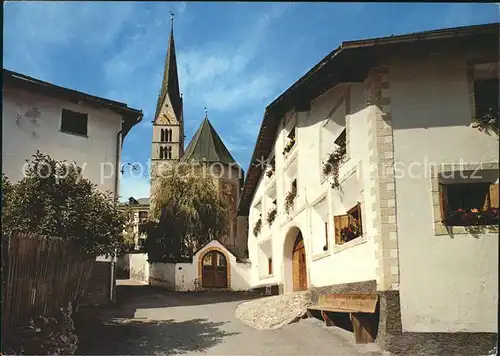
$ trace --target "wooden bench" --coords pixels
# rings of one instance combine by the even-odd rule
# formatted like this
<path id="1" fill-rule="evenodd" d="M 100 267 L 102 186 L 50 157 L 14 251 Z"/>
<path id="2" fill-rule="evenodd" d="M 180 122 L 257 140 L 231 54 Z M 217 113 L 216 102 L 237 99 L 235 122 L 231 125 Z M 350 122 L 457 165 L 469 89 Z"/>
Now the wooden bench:
<path id="1" fill-rule="evenodd" d="M 330 317 L 326 314 L 327 312 L 342 313 L 349 313 L 349 318 L 352 324 L 356 343 L 373 343 L 375 339 L 378 323 L 378 316 L 376 315 L 378 299 L 378 294 L 372 293 L 348 293 L 344 294 L 334 294 L 320 295 L 318 299 L 318 304 L 308 307 L 307 316 L 312 317 L 311 310 L 315 310 L 320 311 L 321 315 L 327 326 L 336 326 Z"/>

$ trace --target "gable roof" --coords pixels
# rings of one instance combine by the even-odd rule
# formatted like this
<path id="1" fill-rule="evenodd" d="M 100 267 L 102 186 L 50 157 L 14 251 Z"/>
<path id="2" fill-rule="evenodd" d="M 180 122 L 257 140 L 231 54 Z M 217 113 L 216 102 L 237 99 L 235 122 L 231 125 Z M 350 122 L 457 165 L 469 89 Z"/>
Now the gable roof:
<path id="1" fill-rule="evenodd" d="M 344 42 L 325 57 L 270 104 L 266 108 L 248 170 L 238 206 L 238 215 L 247 217 L 256 187 L 262 173 L 262 166 L 256 164 L 258 159 L 267 158 L 271 151 L 279 124 L 284 114 L 294 108 L 298 111 L 309 111 L 311 101 L 335 86 L 343 82 L 363 82 L 372 66 L 376 66 L 387 53 L 393 53 L 410 49 L 420 49 L 429 48 L 440 49 L 445 43 L 468 47 L 492 48 L 498 62 L 498 51 L 499 23 L 488 24 L 441 29 L 401 35 Z"/>
<path id="2" fill-rule="evenodd" d="M 122 116 L 123 120 L 122 129 L 122 136 L 125 137 L 131 128 L 142 120 L 143 116 L 142 111 L 128 107 L 127 104 L 95 96 L 85 93 L 63 87 L 8 70 L 3 68 L 3 85 L 9 85 L 13 87 L 39 93 L 64 100 L 75 102 L 82 101 L 97 107 L 109 109 Z"/>
<path id="3" fill-rule="evenodd" d="M 219 162 L 227 164 L 236 164 L 236 162 L 218 134 L 211 124 L 206 115 L 198 129 L 194 135 L 185 152 L 181 159 L 181 162 Z"/>
<path id="4" fill-rule="evenodd" d="M 155 115 L 155 121 L 158 116 L 162 105 L 167 95 L 169 96 L 172 107 L 178 121 L 182 119 L 182 99 L 180 94 L 179 81 L 177 67 L 175 45 L 173 31 L 173 23 L 172 21 L 168 47 L 165 61 L 163 79 L 162 84 L 158 98 Z"/>

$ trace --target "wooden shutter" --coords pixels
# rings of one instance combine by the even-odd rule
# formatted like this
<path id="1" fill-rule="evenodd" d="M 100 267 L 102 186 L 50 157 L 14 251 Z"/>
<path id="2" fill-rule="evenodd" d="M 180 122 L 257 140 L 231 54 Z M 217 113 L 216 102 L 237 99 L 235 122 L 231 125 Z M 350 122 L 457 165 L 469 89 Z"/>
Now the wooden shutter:
<path id="1" fill-rule="evenodd" d="M 489 188 L 490 206 L 490 207 L 499 208 L 499 184 L 491 184 Z"/>
<path id="2" fill-rule="evenodd" d="M 340 230 L 344 227 L 348 226 L 349 225 L 350 217 L 348 214 L 344 214 L 346 215 L 334 216 L 335 240 L 337 245 L 338 244 L 342 244 L 341 239 Z"/>
<path id="3" fill-rule="evenodd" d="M 359 202 L 357 206 L 358 208 L 358 223 L 360 235 L 364 234 L 363 233 L 362 224 L 362 214 L 361 205 Z"/>
<path id="4" fill-rule="evenodd" d="M 445 185 L 441 183 L 439 183 L 439 194 L 440 206 L 441 220 L 442 222 L 446 222 L 447 218 L 447 211 L 448 207 L 447 200 L 447 194 Z"/>

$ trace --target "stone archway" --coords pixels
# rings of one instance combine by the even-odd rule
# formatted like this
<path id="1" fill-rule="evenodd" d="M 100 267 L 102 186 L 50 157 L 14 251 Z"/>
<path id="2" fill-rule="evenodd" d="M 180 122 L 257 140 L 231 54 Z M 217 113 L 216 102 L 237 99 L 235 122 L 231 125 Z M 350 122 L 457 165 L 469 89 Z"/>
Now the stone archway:
<path id="1" fill-rule="evenodd" d="M 208 248 L 199 258 L 198 265 L 198 276 L 202 288 L 211 289 L 211 288 L 226 289 L 230 288 L 231 278 L 230 274 L 231 268 L 229 257 L 220 249 L 216 247 Z"/>
<path id="2" fill-rule="evenodd" d="M 308 290 L 308 275 L 305 246 L 301 230 L 297 227 L 292 227 L 288 232 L 285 238 L 283 254 L 284 260 L 284 292 L 287 293 L 304 290 Z"/>

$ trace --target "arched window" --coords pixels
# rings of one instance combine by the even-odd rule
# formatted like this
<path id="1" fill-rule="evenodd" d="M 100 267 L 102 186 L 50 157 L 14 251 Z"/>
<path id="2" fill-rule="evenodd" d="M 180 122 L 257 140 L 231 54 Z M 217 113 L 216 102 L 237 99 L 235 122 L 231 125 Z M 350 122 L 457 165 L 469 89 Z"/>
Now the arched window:
<path id="1" fill-rule="evenodd" d="M 170 145 L 168 148 L 168 159 L 172 159 L 172 148 Z"/>
<path id="2" fill-rule="evenodd" d="M 163 142 L 165 141 L 165 129 L 161 129 L 160 132 L 160 137 L 161 135 L 160 141 Z"/>
<path id="3" fill-rule="evenodd" d="M 166 140 L 167 142 L 171 142 L 172 140 L 172 129 L 166 129 Z"/>

